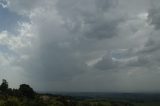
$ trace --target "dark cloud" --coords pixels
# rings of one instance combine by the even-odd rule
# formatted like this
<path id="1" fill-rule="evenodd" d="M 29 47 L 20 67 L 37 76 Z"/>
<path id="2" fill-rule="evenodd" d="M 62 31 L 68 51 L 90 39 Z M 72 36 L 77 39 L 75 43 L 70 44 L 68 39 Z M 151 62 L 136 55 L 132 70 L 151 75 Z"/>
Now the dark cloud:
<path id="1" fill-rule="evenodd" d="M 74 55 L 72 52 L 73 51 L 68 50 L 68 48 L 63 48 L 59 47 L 56 43 L 51 43 L 47 44 L 42 44 L 40 50 L 38 50 L 36 56 L 33 58 L 37 58 L 35 59 L 31 59 L 31 61 L 32 67 L 27 66 L 32 69 L 29 70 L 33 70 L 37 73 L 39 73 L 41 81 L 44 77 L 45 80 L 52 80 L 50 81 L 57 80 L 62 80 L 71 79 L 77 75 L 79 75 L 85 71 L 84 69 L 86 69 L 86 65 L 78 60 Z M 37 68 L 39 69 L 34 69 Z M 41 76 L 40 74 L 41 72 Z"/>
<path id="2" fill-rule="evenodd" d="M 159 23 L 160 15 L 160 11 L 159 13 L 160 8 L 159 1 L 157 0 L 153 0 L 155 1 L 151 1 L 151 7 L 148 11 L 149 15 L 148 13 L 148 18 L 150 22 L 150 24 L 154 25 L 155 27 L 155 29 L 159 29 L 160 27 L 160 21 Z"/>
<path id="3" fill-rule="evenodd" d="M 117 19 L 113 16 L 111 15 L 115 15 L 114 11 L 109 10 L 111 9 L 115 9 L 115 8 L 117 4 L 117 0 L 104 0 L 101 2 L 96 1 L 98 0 L 89 1 L 91 0 L 82 1 L 84 0 L 76 1 L 68 0 L 70 1 L 59 1 L 57 4 L 58 11 L 60 15 L 62 15 L 66 23 L 66 27 L 71 31 L 76 33 L 77 34 L 82 34 L 88 38 L 100 39 L 111 38 L 118 35 L 117 34 L 118 30 L 117 29 L 118 24 L 122 21 L 121 19 Z"/>
<path id="4" fill-rule="evenodd" d="M 160 21 L 159 23 L 160 15 L 160 11 L 159 13 L 160 8 L 153 8 L 149 10 L 149 14 L 148 17 L 151 24 L 155 26 L 156 29 L 159 29 L 160 27 Z"/>
<path id="5" fill-rule="evenodd" d="M 109 9 L 113 9 L 112 8 L 117 6 L 118 2 L 118 0 L 102 0 L 100 3 L 99 0 L 95 0 L 95 2 L 97 6 L 98 9 L 99 7 L 100 11 L 108 11 Z"/>
<path id="6" fill-rule="evenodd" d="M 158 51 L 159 49 L 159 45 L 160 47 L 159 41 L 153 40 L 154 39 L 151 39 L 147 40 L 147 41 L 144 45 L 144 47 L 140 50 L 137 52 L 147 54 Z"/>
<path id="7" fill-rule="evenodd" d="M 151 88 L 158 88 L 156 83 L 159 83 L 159 60 L 160 55 L 159 50 L 159 43 L 160 39 L 159 34 L 159 17 L 158 6 L 154 9 L 154 5 L 149 12 L 148 0 L 135 0 L 133 1 L 125 0 L 50 0 L 7 0 L 9 4 L 7 8 L 17 14 L 17 13 L 29 18 L 29 22 L 22 22 L 20 26 L 17 29 L 19 32 L 17 36 L 11 37 L 7 31 L 4 33 L 0 33 L 0 42 L 11 51 L 15 53 L 16 57 L 10 57 L 6 54 L 0 55 L 1 60 L 6 64 L 4 65 L 0 65 L 2 68 L 10 65 L 10 70 L 13 67 L 15 74 L 17 69 L 22 72 L 20 76 L 19 73 L 16 78 L 23 79 L 24 82 L 29 82 L 36 88 L 40 90 L 74 91 L 143 91 L 143 90 L 147 91 L 154 90 Z M 9 72 L 7 71 L 5 75 L 12 76 Z M 147 20 L 151 20 L 149 25 Z M 152 27 L 155 26 L 156 30 Z"/>
<path id="8" fill-rule="evenodd" d="M 134 59 L 130 61 L 129 60 L 126 66 L 137 67 L 146 67 L 152 65 L 150 62 L 150 58 L 146 56 L 139 56 Z"/>
<path id="9" fill-rule="evenodd" d="M 112 56 L 108 54 L 109 55 L 105 55 L 102 59 L 103 60 L 98 61 L 94 66 L 96 68 L 100 70 L 106 70 L 104 71 L 108 70 L 112 70 L 113 72 L 114 68 L 117 68 L 118 67 L 118 63 L 112 59 Z"/>
<path id="10" fill-rule="evenodd" d="M 85 31 L 86 29 L 85 33 L 84 33 L 87 38 L 103 39 L 107 38 L 111 38 L 115 36 L 117 36 L 117 32 L 118 32 L 117 28 L 117 24 L 119 24 L 115 21 L 111 22 L 108 22 L 102 19 L 96 19 L 98 20 L 93 20 L 93 22 L 86 22 L 86 27 Z"/>

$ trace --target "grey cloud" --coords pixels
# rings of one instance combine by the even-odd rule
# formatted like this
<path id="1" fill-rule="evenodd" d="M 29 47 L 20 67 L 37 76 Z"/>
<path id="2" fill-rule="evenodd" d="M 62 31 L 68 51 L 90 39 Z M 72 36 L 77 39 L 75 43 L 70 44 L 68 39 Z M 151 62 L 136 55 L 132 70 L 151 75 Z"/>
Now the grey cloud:
<path id="1" fill-rule="evenodd" d="M 160 11 L 159 13 L 160 8 L 152 8 L 149 12 L 149 16 L 148 17 L 151 24 L 155 26 L 156 29 L 159 29 L 160 27 L 160 21 L 159 23 L 160 15 Z"/>
<path id="2" fill-rule="evenodd" d="M 42 80 L 48 84 L 48 82 L 53 83 L 59 81 L 63 82 L 68 81 L 66 85 L 75 86 L 80 87 L 75 83 L 78 82 L 82 84 L 86 82 L 92 82 L 90 86 L 85 86 L 84 89 L 88 89 L 91 87 L 95 87 L 96 79 L 98 83 L 108 80 L 114 80 L 114 86 L 118 89 L 139 89 L 136 86 L 136 82 L 146 82 L 146 77 L 145 80 L 141 79 L 141 76 L 148 77 L 148 70 L 152 68 L 158 71 L 158 64 L 155 64 L 158 52 L 158 50 L 156 54 L 149 52 L 143 56 L 143 53 L 138 53 L 134 52 L 134 49 L 137 49 L 137 41 L 133 38 L 140 39 L 139 44 L 144 45 L 147 50 L 151 50 L 157 42 L 155 43 L 151 42 L 147 44 L 146 43 L 142 43 L 143 39 L 138 32 L 134 33 L 135 34 L 126 31 L 125 35 L 116 36 L 120 33 L 118 27 L 122 20 L 123 17 L 117 13 L 120 11 L 116 8 L 118 4 L 114 4 L 112 0 L 104 0 L 103 3 L 96 3 L 99 1 L 91 0 L 77 0 L 79 1 L 71 0 L 59 0 L 53 8 L 50 4 L 49 8 L 45 10 L 44 14 L 38 14 L 33 21 L 34 25 L 36 25 L 38 32 L 39 47 L 33 52 L 33 57 L 31 56 L 30 60 L 25 63 L 26 66 L 25 69 L 30 71 L 26 73 L 34 75 L 31 78 Z M 93 57 L 101 57 L 104 55 L 103 51 L 106 51 L 116 49 L 128 49 L 132 48 L 129 53 L 124 54 L 124 58 L 114 60 L 110 53 L 106 55 L 92 67 L 87 67 L 84 55 L 90 56 L 94 52 L 103 52 Z M 124 61 L 133 57 L 138 57 L 134 61 L 132 60 Z M 133 82 L 133 88 L 131 88 L 127 85 Z M 141 24 L 143 26 L 139 28 L 145 29 L 145 25 Z M 155 55 L 154 58 L 147 57 L 151 55 Z M 145 37 L 151 37 L 146 33 Z M 141 31 L 147 31 L 139 29 L 139 33 Z M 118 70 L 115 74 L 113 70 Z M 131 75 L 133 80 L 129 80 Z M 54 15 L 54 9 L 57 12 Z M 135 15 L 139 16 L 139 12 Z M 126 18 L 127 20 L 131 20 L 130 18 Z M 65 86 L 66 90 L 69 87 Z M 156 73 L 154 71 L 153 77 Z M 112 74 L 111 78 L 108 76 Z M 122 25 L 121 27 L 127 28 Z M 138 17 L 137 20 L 141 20 Z M 133 78 L 135 74 L 136 78 Z M 108 87 L 102 86 L 102 87 L 106 88 Z M 158 39 L 157 35 L 155 38 Z M 97 88 L 91 88 L 94 89 L 99 89 Z M 138 23 L 140 21 L 135 21 Z M 116 48 L 113 47 L 116 46 Z"/>
<path id="3" fill-rule="evenodd" d="M 150 61 L 152 59 L 148 56 L 138 56 L 138 57 L 130 61 L 129 60 L 126 66 L 137 67 L 148 67 L 149 65 L 149 68 L 151 64 L 152 65 Z"/>
<path id="4" fill-rule="evenodd" d="M 147 41 L 144 45 L 144 47 L 139 50 L 138 53 L 140 53 L 143 54 L 141 53 L 147 54 L 158 51 L 160 49 L 159 46 L 160 46 L 159 41 L 156 41 L 152 39 L 151 39 L 147 40 Z"/>
<path id="5" fill-rule="evenodd" d="M 118 24 L 116 21 L 112 22 L 107 22 L 104 20 L 99 19 L 95 20 L 96 21 L 86 23 L 85 36 L 88 38 L 93 38 L 100 39 L 111 38 L 115 36 L 117 36 L 117 32 L 118 32 L 117 28 L 117 24 Z"/>
<path id="6" fill-rule="evenodd" d="M 10 10 L 21 14 L 22 13 L 31 11 L 34 7 L 35 9 L 35 4 L 39 2 L 36 0 L 26 0 L 28 1 L 24 0 L 19 1 L 21 0 L 5 0 L 9 3 L 6 4 L 8 4 L 8 8 L 10 8 Z"/>
<path id="7" fill-rule="evenodd" d="M 26 69 L 30 70 L 30 73 L 33 74 L 33 75 L 38 73 L 36 79 L 48 81 L 66 80 L 72 79 L 72 78 L 85 72 L 86 70 L 86 65 L 78 60 L 75 56 L 74 58 L 72 51 L 71 51 L 66 48 L 59 47 L 56 43 L 51 43 L 47 44 L 41 44 L 41 48 L 36 51 L 36 55 L 32 56 L 29 61 L 27 61 Z M 32 76 L 31 74 L 30 76 Z"/>
<path id="8" fill-rule="evenodd" d="M 29 15 L 31 15 L 35 9 L 43 9 L 40 7 L 46 7 L 43 5 L 46 5 L 51 4 L 55 2 L 55 0 L 49 1 L 51 0 L 44 0 L 46 1 L 42 0 L 5 0 L 7 3 L 7 8 L 9 8 L 9 10 L 17 13 L 21 15 L 23 15 L 29 17 Z"/>
<path id="9" fill-rule="evenodd" d="M 155 29 L 159 29 L 160 28 L 160 24 L 159 20 L 160 18 L 160 11 L 159 13 L 160 8 L 159 1 L 157 0 L 153 0 L 155 1 L 150 1 L 151 3 L 151 7 L 148 12 L 150 14 L 148 16 L 150 23 L 151 24 L 155 26 Z"/>
<path id="10" fill-rule="evenodd" d="M 27 49 L 25 55 L 23 47 L 17 50 L 23 50 L 18 52 L 20 56 L 16 64 L 24 70 L 21 77 L 25 76 L 33 85 L 39 89 L 46 87 L 44 90 L 48 89 L 52 90 L 85 91 L 85 90 L 92 91 L 100 90 L 101 91 L 129 91 L 148 89 L 149 91 L 151 87 L 147 86 L 147 81 L 153 82 L 157 81 L 155 85 L 152 83 L 155 87 L 159 80 L 157 73 L 159 73 L 159 66 L 158 57 L 160 57 L 159 52 L 159 36 L 154 35 L 154 37 L 151 36 L 148 29 L 152 29 L 152 26 L 146 22 L 146 17 L 143 15 L 146 14 L 148 8 L 145 4 L 145 0 L 143 0 L 138 4 L 138 8 L 135 8 L 139 0 L 134 1 L 122 0 L 102 0 L 101 2 L 98 0 L 34 0 L 10 0 L 10 4 L 8 8 L 19 13 L 23 13 L 23 11 L 27 11 L 30 22 L 31 31 L 22 30 L 22 33 L 26 31 L 26 35 L 32 35 L 33 37 L 30 45 Z M 149 75 L 149 73 L 156 77 L 153 81 L 152 78 L 146 79 Z M 106 55 L 106 51 L 115 51 L 115 53 Z M 142 84 L 144 82 L 146 88 L 137 86 Z M 133 26 L 139 30 L 129 30 Z M 153 40 L 145 42 L 145 40 L 151 37 Z M 145 6 L 140 7 L 143 1 Z M 154 72 L 150 72 L 149 69 L 154 69 Z M 125 14 L 130 16 L 121 16 Z M 133 2 L 135 6 L 131 6 Z M 91 63 L 90 67 L 87 63 Z M 113 84 L 109 84 L 112 80 Z M 138 46 L 141 46 L 140 51 Z M 151 18 L 152 14 L 148 17 Z M 121 5 L 119 8 L 119 2 Z M 100 61 L 99 58 L 103 58 Z M 119 52 L 118 50 L 123 50 Z"/>
<path id="11" fill-rule="evenodd" d="M 110 56 L 112 55 L 106 55 L 102 58 L 103 59 L 99 61 L 93 66 L 96 68 L 100 70 L 115 70 L 113 69 L 118 67 L 118 65 L 116 61 L 113 61 L 112 57 Z"/>
<path id="12" fill-rule="evenodd" d="M 60 15 L 62 15 L 66 23 L 66 27 L 72 31 L 79 35 L 83 34 L 85 37 L 89 38 L 100 39 L 111 38 L 115 36 L 117 36 L 117 31 L 118 33 L 117 27 L 118 25 L 122 20 L 118 18 L 118 19 L 115 18 L 116 14 L 114 11 L 110 11 L 110 9 L 112 9 L 116 8 L 117 4 L 117 0 L 104 0 L 101 2 L 96 1 L 98 0 L 89 1 L 91 0 L 85 0 L 74 1 L 70 0 L 68 1 L 59 1 L 57 4 L 58 11 Z"/>
<path id="13" fill-rule="evenodd" d="M 118 2 L 117 0 L 101 0 L 101 2 L 98 1 L 100 0 L 95 0 L 96 2 L 97 7 L 102 11 L 106 11 L 111 8 L 114 8 L 112 7 L 117 6 Z"/>

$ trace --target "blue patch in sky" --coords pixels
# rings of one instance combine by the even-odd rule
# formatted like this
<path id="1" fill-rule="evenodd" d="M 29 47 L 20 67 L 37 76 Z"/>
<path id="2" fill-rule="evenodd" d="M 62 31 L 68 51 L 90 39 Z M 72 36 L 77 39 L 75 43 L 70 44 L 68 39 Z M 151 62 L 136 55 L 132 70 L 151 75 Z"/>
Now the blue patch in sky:
<path id="1" fill-rule="evenodd" d="M 18 25 L 18 23 L 16 22 L 21 21 L 27 21 L 27 18 L 23 16 L 17 14 L 17 13 L 9 11 L 9 9 L 7 8 L 3 8 L 1 5 L 0 7 L 0 31 L 6 30 L 10 32 L 15 33 L 15 28 L 17 27 L 14 27 Z"/>
<path id="2" fill-rule="evenodd" d="M 8 52 L 9 50 L 7 46 L 5 45 L 0 44 L 0 52 Z"/>

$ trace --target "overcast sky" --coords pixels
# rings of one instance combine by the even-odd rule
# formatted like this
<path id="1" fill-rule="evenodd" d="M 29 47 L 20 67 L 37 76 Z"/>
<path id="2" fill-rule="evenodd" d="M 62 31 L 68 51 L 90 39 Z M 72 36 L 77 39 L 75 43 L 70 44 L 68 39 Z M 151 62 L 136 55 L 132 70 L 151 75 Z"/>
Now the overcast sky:
<path id="1" fill-rule="evenodd" d="M 104 91 L 109 92 L 160 92 L 160 0 L 0 0 L 0 79 L 4 78 L 8 80 L 10 87 L 17 88 L 19 84 L 24 83 L 30 84 L 35 90 L 44 91 L 95 91 L 100 92 Z"/>

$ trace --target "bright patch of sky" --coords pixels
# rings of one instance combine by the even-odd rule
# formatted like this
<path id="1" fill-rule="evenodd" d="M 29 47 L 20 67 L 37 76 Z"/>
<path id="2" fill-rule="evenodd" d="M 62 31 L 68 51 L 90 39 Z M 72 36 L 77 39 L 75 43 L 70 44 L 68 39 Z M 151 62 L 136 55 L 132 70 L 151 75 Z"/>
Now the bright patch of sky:
<path id="1" fill-rule="evenodd" d="M 30 21 L 26 18 L 28 17 L 25 17 L 9 10 L 8 8 L 3 6 L 4 5 L 0 5 L 0 32 L 5 30 L 6 31 L 13 33 L 16 33 L 16 28 L 18 27 L 18 23 L 24 21 L 22 22 L 26 21 Z"/>

